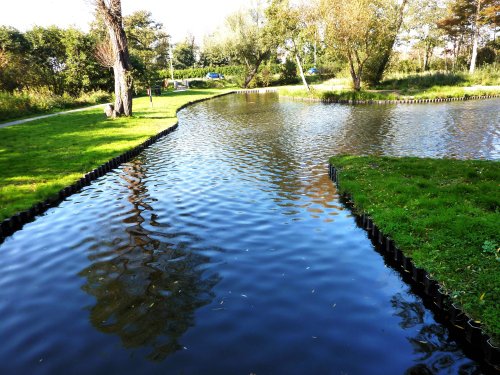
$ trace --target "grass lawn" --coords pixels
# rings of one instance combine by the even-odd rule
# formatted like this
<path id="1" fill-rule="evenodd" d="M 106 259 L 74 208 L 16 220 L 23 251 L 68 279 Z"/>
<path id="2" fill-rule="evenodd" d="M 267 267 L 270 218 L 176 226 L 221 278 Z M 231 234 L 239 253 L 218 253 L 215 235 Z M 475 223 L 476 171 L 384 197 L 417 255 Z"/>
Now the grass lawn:
<path id="1" fill-rule="evenodd" d="M 57 193 L 60 189 L 73 183 L 84 174 L 111 159 L 136 146 L 158 132 L 172 126 L 177 122 L 176 111 L 179 107 L 189 102 L 213 96 L 226 91 L 212 89 L 210 90 L 190 90 L 153 98 L 154 107 L 150 108 L 148 97 L 134 99 L 133 107 L 134 116 L 130 118 L 106 119 L 101 108 L 47 118 L 0 129 L 0 221 Z"/>
<path id="2" fill-rule="evenodd" d="M 368 213 L 384 234 L 392 238 L 405 254 L 412 257 L 416 265 L 425 269 L 447 289 L 448 293 L 470 316 L 484 324 L 486 330 L 500 343 L 500 332 L 500 163 L 493 161 L 467 161 L 440 159 L 337 156 L 329 160 L 339 171 L 340 191 L 352 194 L 356 210 Z"/>

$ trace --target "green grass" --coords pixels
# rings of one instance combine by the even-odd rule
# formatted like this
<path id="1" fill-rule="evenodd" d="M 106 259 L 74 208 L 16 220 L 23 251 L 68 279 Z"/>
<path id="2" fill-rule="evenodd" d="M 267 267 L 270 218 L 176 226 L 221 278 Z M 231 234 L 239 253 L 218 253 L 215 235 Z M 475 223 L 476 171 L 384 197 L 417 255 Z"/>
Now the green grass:
<path id="1" fill-rule="evenodd" d="M 499 342 L 500 338 L 500 177 L 500 163 L 493 161 L 469 161 L 408 158 L 337 156 L 330 159 L 331 164 L 339 169 L 340 190 L 351 194 L 355 203 L 355 211 L 368 213 L 384 233 L 394 239 L 403 252 L 413 258 L 416 264 L 430 272 L 471 317 L 483 323 L 487 331 Z"/>
<path id="2" fill-rule="evenodd" d="M 176 110 L 184 104 L 225 92 L 220 90 L 190 90 L 185 92 L 170 93 L 166 96 L 153 98 L 154 107 L 150 108 L 149 97 L 134 99 L 134 116 L 130 118 L 120 118 L 113 120 L 106 120 L 102 109 L 93 109 L 34 121 L 0 129 L 0 221 L 18 212 L 29 208 L 34 204 L 56 194 L 60 189 L 77 181 L 82 175 L 109 160 L 131 149 L 160 131 L 172 126 L 177 122 Z"/>
<path id="3" fill-rule="evenodd" d="M 309 98 L 323 100 L 338 100 L 342 101 L 346 100 L 363 101 L 376 100 L 374 101 L 385 100 L 434 99 L 449 98 L 468 98 L 472 96 L 500 95 L 500 89 L 476 89 L 472 90 L 461 87 L 447 86 L 438 86 L 426 89 L 418 90 L 397 90 L 393 91 L 389 90 L 360 90 L 362 91 L 344 90 L 328 91 L 313 89 L 309 92 L 304 89 L 292 89 L 284 87 L 278 90 L 280 95 L 289 97 L 304 98 Z"/>

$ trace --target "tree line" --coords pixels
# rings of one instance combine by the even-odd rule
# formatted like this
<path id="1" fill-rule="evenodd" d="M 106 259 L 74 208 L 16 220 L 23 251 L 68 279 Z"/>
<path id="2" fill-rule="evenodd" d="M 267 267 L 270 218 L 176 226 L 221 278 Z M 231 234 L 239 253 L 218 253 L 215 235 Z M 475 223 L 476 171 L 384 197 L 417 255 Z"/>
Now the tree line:
<path id="1" fill-rule="evenodd" d="M 247 87 L 257 79 L 263 67 L 278 63 L 295 67 L 306 88 L 305 66 L 345 68 L 352 80 L 353 87 L 358 90 L 364 85 L 377 85 L 390 64 L 412 64 L 416 70 L 424 71 L 430 69 L 432 60 L 437 61 L 447 69 L 462 69 L 467 66 L 472 73 L 477 65 L 498 62 L 499 43 L 496 36 L 500 20 L 500 0 L 316 0 L 305 2 L 285 0 L 258 1 L 246 10 L 242 10 L 228 16 L 224 24 L 204 39 L 203 46 L 199 47 L 191 35 L 173 46 L 163 25 L 155 20 L 150 12 L 140 11 L 122 18 L 120 0 L 94 0 L 98 15 L 87 33 L 73 28 L 39 27 L 23 32 L 7 26 L 0 26 L 0 90 L 9 92 L 28 89 L 44 89 L 59 95 L 64 94 L 75 95 L 96 90 L 112 90 L 116 88 L 113 70 L 117 68 L 112 46 L 121 30 L 113 34 L 106 19 L 106 10 L 120 9 L 117 23 L 123 30 L 123 40 L 129 53 L 129 60 L 123 68 L 129 72 L 128 82 L 121 82 L 129 90 L 141 91 L 165 77 L 171 62 L 174 69 L 232 66 L 241 66 L 241 85 Z"/>

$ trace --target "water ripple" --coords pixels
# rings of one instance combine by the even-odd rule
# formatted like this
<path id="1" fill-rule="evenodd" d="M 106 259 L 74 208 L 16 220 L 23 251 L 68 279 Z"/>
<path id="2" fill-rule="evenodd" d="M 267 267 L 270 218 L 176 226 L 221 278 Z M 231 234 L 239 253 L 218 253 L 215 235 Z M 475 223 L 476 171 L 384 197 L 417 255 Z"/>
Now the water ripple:
<path id="1" fill-rule="evenodd" d="M 376 374 L 403 373 L 408 369 L 438 373 L 478 373 L 479 365 L 467 357 L 394 272 L 387 268 L 351 215 L 339 204 L 337 192 L 326 174 L 326 160 L 331 154 L 344 153 L 499 159 L 500 155 L 498 100 L 413 106 L 341 106 L 281 101 L 274 95 L 237 95 L 206 102 L 180 112 L 180 129 L 146 150 L 140 156 L 103 177 L 23 228 L 0 245 L 0 337 L 0 373 L 76 373 L 187 373 L 329 373 Z"/>

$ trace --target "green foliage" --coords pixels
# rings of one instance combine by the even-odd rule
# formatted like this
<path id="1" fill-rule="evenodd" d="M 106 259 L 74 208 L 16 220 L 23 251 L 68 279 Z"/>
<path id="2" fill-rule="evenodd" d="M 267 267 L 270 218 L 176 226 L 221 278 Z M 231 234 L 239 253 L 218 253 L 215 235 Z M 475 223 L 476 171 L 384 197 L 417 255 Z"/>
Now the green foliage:
<path id="1" fill-rule="evenodd" d="M 500 241 L 498 227 L 500 220 L 500 196 L 497 191 L 500 178 L 500 163 L 493 161 L 468 161 L 407 158 L 336 156 L 329 161 L 340 170 L 340 190 L 352 194 L 357 212 L 368 212 L 384 233 L 392 238 L 405 254 L 411 256 L 417 265 L 424 268 L 433 275 L 463 309 L 475 319 L 483 323 L 490 334 L 500 340 L 500 263 L 494 259 L 498 256 L 497 245 Z"/>
<path id="2" fill-rule="evenodd" d="M 291 60 L 287 59 L 285 63 L 281 66 L 280 73 L 280 81 L 284 84 L 295 83 L 297 80 L 297 67 L 295 63 Z"/>
<path id="3" fill-rule="evenodd" d="M 461 87 L 477 85 L 500 85 L 500 71 L 494 66 L 490 66 L 476 70 L 472 75 L 467 72 L 432 72 L 408 75 L 406 74 L 394 74 L 390 76 L 376 88 L 381 89 L 415 90 L 426 89 L 434 87 L 447 86 L 459 86 Z"/>
<path id="4" fill-rule="evenodd" d="M 83 94 L 76 98 L 66 94 L 60 96 L 52 93 L 46 89 L 40 89 L 36 90 L 26 90 L 19 92 L 9 93 L 0 91 L 0 122 L 8 120 L 27 116 L 35 114 L 49 113 L 61 110 L 108 102 L 112 99 L 109 93 L 102 91 L 96 91 Z"/>
<path id="5" fill-rule="evenodd" d="M 151 13 L 146 11 L 137 11 L 128 16 L 124 17 L 124 25 L 127 36 L 130 57 L 133 68 L 134 88 L 137 92 L 143 91 L 154 84 L 159 78 L 159 70 L 168 65 L 168 36 L 163 29 L 163 25 L 154 20 Z"/>
<path id="6" fill-rule="evenodd" d="M 173 52 L 173 65 L 175 69 L 186 69 L 190 68 L 194 66 L 196 62 L 196 56 L 198 48 L 195 44 L 194 37 L 187 37 L 184 41 L 177 44 Z"/>
<path id="7" fill-rule="evenodd" d="M 99 66 L 94 56 L 95 41 L 92 36 L 75 29 L 63 29 L 53 26 L 48 28 L 36 27 L 23 33 L 11 28 L 0 27 L 0 90 L 9 91 L 20 90 L 28 87 L 33 90 L 48 90 L 60 96 L 64 93 L 74 96 L 78 96 L 83 92 L 89 92 L 97 90 L 108 89 L 112 88 L 112 74 Z"/>

